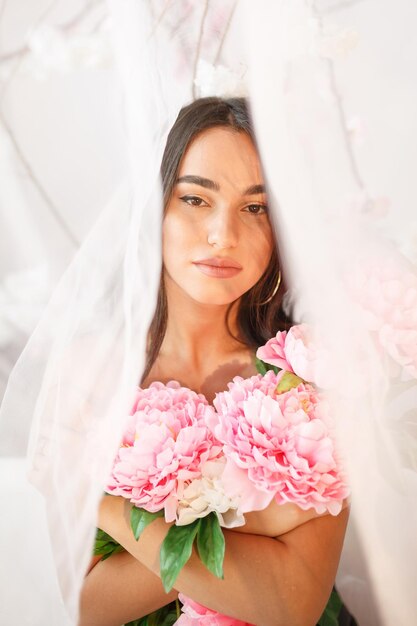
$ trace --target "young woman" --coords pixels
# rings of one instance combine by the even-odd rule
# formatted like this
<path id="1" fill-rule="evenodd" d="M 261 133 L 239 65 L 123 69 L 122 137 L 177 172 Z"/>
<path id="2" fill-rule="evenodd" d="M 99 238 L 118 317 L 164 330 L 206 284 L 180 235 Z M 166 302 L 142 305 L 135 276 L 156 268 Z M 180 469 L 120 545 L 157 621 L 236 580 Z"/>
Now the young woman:
<path id="1" fill-rule="evenodd" d="M 281 309 L 285 283 L 273 225 L 269 219 L 265 183 L 245 100 L 206 98 L 196 101 L 182 110 L 168 138 L 161 169 L 165 201 L 163 228 L 163 267 L 157 307 L 149 333 L 148 361 L 140 385 L 147 388 L 155 379 L 165 383 L 173 379 L 197 392 L 204 393 L 210 403 L 235 375 L 247 377 L 257 373 L 254 363 L 255 349 L 290 322 Z M 307 626 L 316 624 L 331 592 L 343 542 L 348 513 L 345 508 L 336 518 L 330 515 L 320 516 L 292 505 L 279 506 L 272 503 L 266 510 L 247 514 L 245 527 L 226 531 L 225 580 L 215 579 L 194 554 L 184 567 L 175 584 L 176 590 L 166 595 L 159 577 L 158 551 L 169 527 L 162 518 L 149 525 L 137 543 L 129 526 L 130 503 L 120 497 L 103 498 L 99 514 L 99 525 L 127 550 L 95 565 L 87 576 L 82 593 L 80 626 L 117 626 L 147 614 L 168 603 L 181 592 L 209 608 L 259 626 Z"/>

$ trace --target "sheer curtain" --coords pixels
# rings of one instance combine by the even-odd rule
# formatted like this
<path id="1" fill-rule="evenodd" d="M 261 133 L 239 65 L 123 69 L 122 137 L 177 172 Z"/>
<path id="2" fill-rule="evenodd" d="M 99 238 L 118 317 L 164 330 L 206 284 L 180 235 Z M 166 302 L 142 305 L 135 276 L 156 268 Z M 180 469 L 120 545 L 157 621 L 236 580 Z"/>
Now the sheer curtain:
<path id="1" fill-rule="evenodd" d="M 109 32 L 108 13 L 105 2 L 66 2 L 5 0 L 0 3 L 0 399 L 4 393 L 9 374 L 36 325 L 58 281 L 125 175 L 127 157 L 121 108 L 122 93 Z M 25 459 L 29 427 L 34 407 L 8 410 L 1 417 L 0 458 L 0 491 L 3 503 L 0 527 L 0 550 L 4 558 L 0 572 L 1 599 L 0 620 L 4 624 L 61 625 L 72 624 L 62 600 L 50 540 L 44 498 L 27 479 Z M 34 372 L 33 379 L 29 367 L 27 377 L 22 383 L 24 389 L 36 384 L 36 362 L 32 361 Z"/>
<path id="2" fill-rule="evenodd" d="M 76 252 L 124 173 L 126 158 L 121 110 L 121 92 L 109 30 L 107 8 L 105 2 L 50 2 L 35 0 L 30 3 L 6 0 L 0 4 L 0 315 L 0 397 L 3 393 L 9 372 L 33 329 L 59 277 Z"/>
<path id="3" fill-rule="evenodd" d="M 23 5 L 2 4 L 2 37 L 12 22 L 21 39 L 2 43 L 2 130 L 7 148 L 0 162 L 9 180 L 0 193 L 5 245 L 13 250 L 2 258 L 3 286 L 14 271 L 46 271 L 27 278 L 34 294 L 29 303 L 26 283 L 7 293 L 7 341 L 12 344 L 23 327 L 19 346 L 33 328 L 53 286 L 58 285 L 11 376 L 0 415 L 0 436 L 9 457 L 3 457 L 2 485 L 8 512 L 2 522 L 15 530 L 11 538 L 2 530 L 8 588 L 2 606 L 9 624 L 76 624 L 78 595 L 93 539 L 96 508 L 134 389 L 144 365 L 146 331 L 153 314 L 160 272 L 161 198 L 158 170 L 166 135 L 182 105 L 201 95 L 248 92 L 271 198 L 272 211 L 290 275 L 297 317 L 314 323 L 329 347 L 335 388 L 331 395 L 353 491 L 352 514 L 337 581 L 342 597 L 361 625 L 412 624 L 417 612 L 413 583 L 417 573 L 415 543 L 417 482 L 416 473 L 417 282 L 414 165 L 416 161 L 417 45 L 412 31 L 417 9 L 410 0 L 315 1 L 302 0 L 222 1 L 117 0 L 79 3 L 66 1 Z M 23 588 L 31 594 L 30 603 L 17 602 Z M 38 510 L 27 534 L 27 510 Z"/>

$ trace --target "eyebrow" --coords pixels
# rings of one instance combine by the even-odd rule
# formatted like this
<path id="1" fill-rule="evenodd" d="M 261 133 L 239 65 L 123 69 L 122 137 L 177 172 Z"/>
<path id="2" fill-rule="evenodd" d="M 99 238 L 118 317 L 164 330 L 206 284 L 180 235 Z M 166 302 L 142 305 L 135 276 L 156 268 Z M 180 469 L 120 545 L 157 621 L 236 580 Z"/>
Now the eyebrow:
<path id="1" fill-rule="evenodd" d="M 201 176 L 193 175 L 187 175 L 180 177 L 176 180 L 176 184 L 183 183 L 188 183 L 195 184 L 214 191 L 220 191 L 220 185 L 216 182 Z M 244 191 L 243 195 L 254 195 L 266 193 L 264 184 L 257 184 L 249 187 Z"/>

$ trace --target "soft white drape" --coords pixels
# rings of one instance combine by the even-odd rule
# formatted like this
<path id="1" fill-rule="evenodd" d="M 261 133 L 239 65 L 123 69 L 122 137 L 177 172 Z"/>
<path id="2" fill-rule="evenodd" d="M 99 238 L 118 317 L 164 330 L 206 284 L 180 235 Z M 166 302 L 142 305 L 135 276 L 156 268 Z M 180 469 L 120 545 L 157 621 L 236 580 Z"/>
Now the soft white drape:
<path id="1" fill-rule="evenodd" d="M 75 624 L 79 591 L 94 533 L 95 511 L 134 388 L 144 367 L 145 337 L 154 309 L 160 272 L 161 200 L 158 169 L 167 133 L 182 105 L 220 84 L 223 93 L 246 85 L 253 107 L 254 121 L 272 200 L 272 210 L 290 275 L 298 317 L 313 322 L 328 344 L 335 390 L 331 395 L 353 491 L 352 515 L 338 577 L 338 588 L 361 626 L 412 624 L 417 614 L 414 586 L 417 564 L 415 539 L 417 483 L 416 422 L 417 331 L 417 245 L 415 165 L 417 130 L 416 41 L 412 32 L 417 10 L 412 0 L 312 1 L 304 0 L 190 2 L 117 0 L 78 3 L 62 2 L 21 5 L 15 13 L 3 3 L 1 35 L 10 19 L 20 37 L 17 45 L 5 38 L 0 57 L 3 84 L 0 155 L 2 239 L 1 273 L 2 329 L 0 334 L 7 356 L 3 370 L 13 361 L 65 267 L 74 255 L 10 379 L 0 417 L 0 436 L 9 456 L 2 458 L 2 559 L 4 563 L 1 606 L 7 624 Z M 28 441 L 28 482 L 22 465 Z M 30 593 L 30 602 L 18 602 L 19 594 Z M 29 510 L 37 512 L 28 526 Z"/>

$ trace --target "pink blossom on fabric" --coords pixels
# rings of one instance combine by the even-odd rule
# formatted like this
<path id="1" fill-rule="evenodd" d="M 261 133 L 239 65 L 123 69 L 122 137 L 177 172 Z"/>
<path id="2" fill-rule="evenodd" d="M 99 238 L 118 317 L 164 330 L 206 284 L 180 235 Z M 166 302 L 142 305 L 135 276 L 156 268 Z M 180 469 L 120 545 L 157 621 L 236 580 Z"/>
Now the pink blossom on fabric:
<path id="1" fill-rule="evenodd" d="M 366 326 L 373 333 L 379 347 L 384 351 L 413 378 L 417 378 L 417 275 L 411 263 L 395 249 L 388 247 L 383 249 L 371 249 L 367 258 L 361 258 L 357 264 L 351 266 L 346 280 L 352 298 L 360 307 L 364 315 Z"/>
<path id="2" fill-rule="evenodd" d="M 254 626 L 250 624 L 234 618 L 223 615 L 215 611 L 209 609 L 201 605 L 180 593 L 178 596 L 183 605 L 182 610 L 182 614 L 178 620 L 176 621 L 174 626 Z"/>
<path id="3" fill-rule="evenodd" d="M 209 424 L 216 438 L 223 443 L 227 463 L 223 475 L 224 489 L 232 496 L 239 493 L 241 497 L 240 509 L 243 513 L 266 508 L 274 496 L 278 503 L 292 502 L 304 509 L 313 508 L 320 514 L 328 511 L 335 515 L 340 512 L 343 500 L 349 493 L 336 452 L 328 406 L 324 398 L 312 385 L 303 383 L 285 393 L 277 394 L 276 387 L 284 373 L 270 370 L 263 376 L 259 374 L 246 379 L 236 375 L 228 386 L 229 390 L 216 394 L 213 404 L 217 410 L 216 414 L 209 417 Z"/>
<path id="4" fill-rule="evenodd" d="M 194 479 L 201 477 L 201 468 L 204 463 L 221 455 L 221 448 L 215 440 L 207 426 L 208 417 L 215 413 L 203 395 L 181 386 L 178 381 L 169 381 L 166 385 L 156 380 L 146 389 L 139 388 L 123 438 L 121 446 L 116 456 L 111 474 L 106 489 L 108 494 L 124 496 L 137 506 L 145 509 L 150 512 L 156 512 L 165 507 L 165 519 L 170 522 L 175 520 L 177 504 L 185 485 Z"/>

